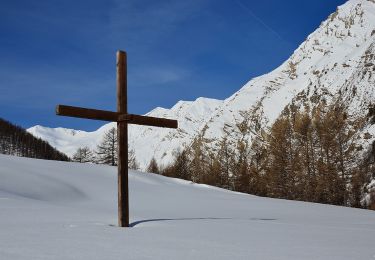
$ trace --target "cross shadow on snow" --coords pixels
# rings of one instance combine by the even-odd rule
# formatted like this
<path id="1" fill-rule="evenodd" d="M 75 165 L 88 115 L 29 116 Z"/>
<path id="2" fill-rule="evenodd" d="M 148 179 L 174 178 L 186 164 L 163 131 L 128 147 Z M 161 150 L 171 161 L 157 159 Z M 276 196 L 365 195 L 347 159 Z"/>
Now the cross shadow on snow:
<path id="1" fill-rule="evenodd" d="M 263 221 L 273 221 L 278 219 L 272 218 L 256 218 L 240 219 L 230 218 L 210 217 L 199 217 L 197 218 L 167 218 L 149 219 L 141 220 L 133 222 L 129 224 L 129 227 L 134 227 L 140 224 L 150 222 L 172 221 L 180 221 L 199 220 L 244 220 Z"/>

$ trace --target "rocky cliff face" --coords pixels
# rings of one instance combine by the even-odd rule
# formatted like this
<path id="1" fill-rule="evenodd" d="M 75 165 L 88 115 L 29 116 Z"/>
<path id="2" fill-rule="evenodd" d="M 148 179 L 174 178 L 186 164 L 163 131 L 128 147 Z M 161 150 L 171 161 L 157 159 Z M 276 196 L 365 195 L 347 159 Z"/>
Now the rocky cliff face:
<path id="1" fill-rule="evenodd" d="M 341 6 L 322 23 L 299 47 L 290 58 L 272 72 L 251 80 L 238 91 L 224 101 L 200 98 L 192 102 L 180 100 L 172 109 L 156 108 L 146 115 L 179 119 L 179 129 L 175 130 L 134 126 L 130 127 L 130 148 L 134 149 L 138 161 L 144 170 L 153 156 L 160 165 L 167 165 L 173 160 L 175 152 L 191 144 L 198 136 L 207 149 L 217 149 L 220 140 L 225 136 L 229 143 L 235 144 L 238 139 L 246 139 L 250 144 L 252 139 L 268 129 L 286 107 L 296 103 L 301 109 L 308 107 L 312 108 L 323 100 L 328 104 L 339 102 L 347 105 L 350 116 L 354 118 L 366 115 L 367 119 L 356 134 L 356 142 L 363 147 L 363 151 L 368 151 L 375 140 L 375 114 L 374 109 L 375 95 L 375 0 L 351 0 Z M 104 132 L 115 125 L 108 124 L 92 133 L 60 128 L 54 129 L 38 126 L 28 129 L 29 132 L 48 141 L 58 149 L 70 155 L 79 147 L 85 145 L 95 148 Z"/>

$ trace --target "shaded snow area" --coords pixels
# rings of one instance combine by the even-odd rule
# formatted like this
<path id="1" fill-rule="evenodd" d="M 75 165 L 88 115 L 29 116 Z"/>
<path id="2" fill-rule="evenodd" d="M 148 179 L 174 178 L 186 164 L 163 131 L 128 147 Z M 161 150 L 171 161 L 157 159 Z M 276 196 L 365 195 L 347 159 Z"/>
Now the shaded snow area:
<path id="1" fill-rule="evenodd" d="M 141 172 L 130 172 L 130 196 L 131 228 L 117 228 L 117 188 L 116 167 L 37 160 L 0 155 L 0 259 L 180 259 L 351 259 L 375 259 L 375 212 L 364 210 L 309 203 L 264 198 L 232 192 L 208 186 Z"/>

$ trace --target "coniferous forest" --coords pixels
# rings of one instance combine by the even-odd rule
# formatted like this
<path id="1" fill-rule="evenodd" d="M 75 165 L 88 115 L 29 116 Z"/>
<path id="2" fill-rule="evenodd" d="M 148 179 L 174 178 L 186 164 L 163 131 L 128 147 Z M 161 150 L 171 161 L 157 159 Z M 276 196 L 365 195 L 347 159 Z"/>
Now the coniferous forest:
<path id="1" fill-rule="evenodd" d="M 0 118 L 0 153 L 2 154 L 11 155 L 41 159 L 67 161 L 69 161 L 69 157 L 55 149 L 45 141 L 35 137 L 29 133 L 24 129 L 18 126 L 12 124 L 4 119 Z"/>
<path id="2" fill-rule="evenodd" d="M 281 115 L 267 132 L 262 132 L 255 137 L 250 146 L 247 140 L 238 140 L 236 145 L 230 145 L 225 137 L 221 140 L 219 149 L 207 153 L 202 141 L 198 138 L 194 141 L 192 145 L 177 154 L 174 163 L 168 167 L 160 170 L 161 174 L 216 186 L 236 191 L 263 196 L 346 206 L 357 207 L 364 207 L 375 209 L 375 190 L 366 186 L 375 176 L 375 145 L 368 151 L 362 151 L 362 147 L 355 142 L 356 130 L 369 120 L 373 120 L 371 115 L 367 115 L 363 118 L 355 120 L 350 119 L 344 106 L 338 104 L 326 107 L 323 103 L 312 111 L 306 110 L 302 112 L 292 106 L 286 108 Z M 366 194 L 371 198 L 367 202 L 363 200 Z M 364 158 L 357 154 L 364 153 Z"/>

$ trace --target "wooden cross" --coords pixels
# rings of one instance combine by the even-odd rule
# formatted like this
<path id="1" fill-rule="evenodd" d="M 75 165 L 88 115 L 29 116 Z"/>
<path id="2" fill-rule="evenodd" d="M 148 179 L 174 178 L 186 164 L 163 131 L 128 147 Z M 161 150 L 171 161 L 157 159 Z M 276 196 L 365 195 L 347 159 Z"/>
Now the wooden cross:
<path id="1" fill-rule="evenodd" d="M 174 120 L 159 118 L 130 114 L 127 111 L 127 70 L 126 53 L 123 51 L 117 51 L 117 112 L 99 110 L 61 105 L 57 105 L 56 110 L 57 115 L 74 117 L 98 120 L 117 122 L 118 161 L 118 223 L 120 227 L 129 227 L 129 201 L 128 178 L 128 124 L 134 124 L 160 127 L 177 128 L 178 124 L 177 120 Z"/>

